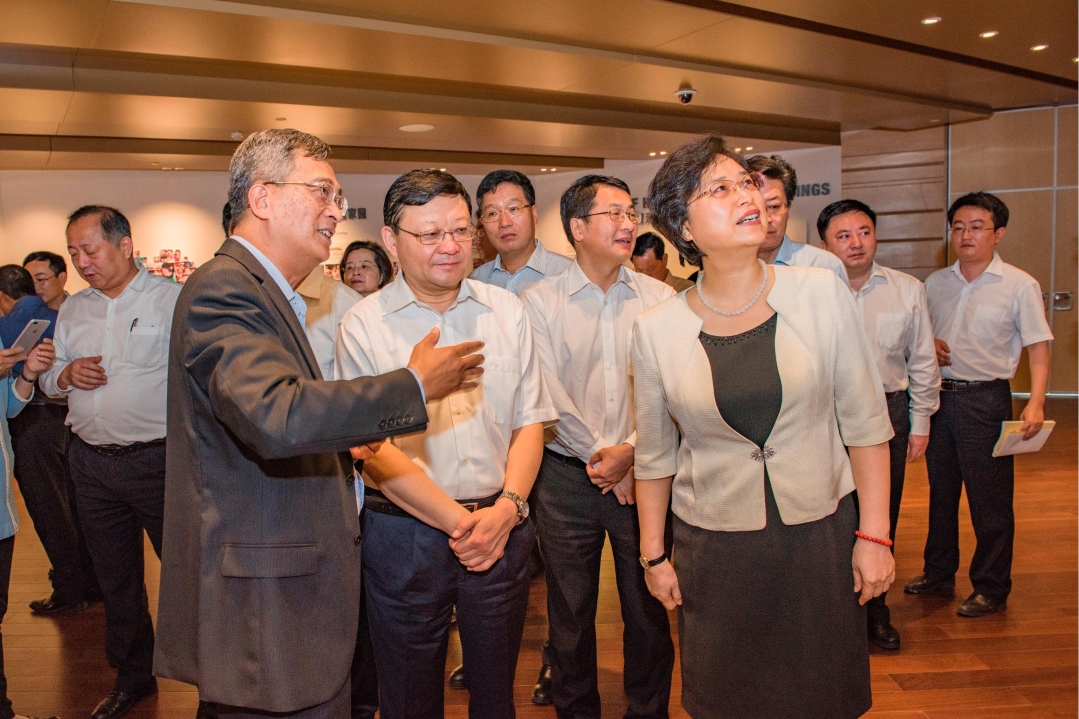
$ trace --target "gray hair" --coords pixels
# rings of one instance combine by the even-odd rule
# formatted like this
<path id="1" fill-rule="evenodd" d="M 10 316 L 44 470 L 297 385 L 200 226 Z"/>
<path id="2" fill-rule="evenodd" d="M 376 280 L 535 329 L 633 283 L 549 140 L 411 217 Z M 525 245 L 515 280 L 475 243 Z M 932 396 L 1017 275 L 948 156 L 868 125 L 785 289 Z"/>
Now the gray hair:
<path id="1" fill-rule="evenodd" d="M 325 161 L 330 153 L 330 147 L 316 136 L 293 129 L 269 129 L 250 134 L 238 147 L 230 161 L 230 180 L 228 198 L 233 226 L 239 223 L 248 210 L 248 193 L 252 185 L 258 182 L 284 181 L 295 167 L 295 153 L 302 150 L 305 156 L 320 161 Z"/>

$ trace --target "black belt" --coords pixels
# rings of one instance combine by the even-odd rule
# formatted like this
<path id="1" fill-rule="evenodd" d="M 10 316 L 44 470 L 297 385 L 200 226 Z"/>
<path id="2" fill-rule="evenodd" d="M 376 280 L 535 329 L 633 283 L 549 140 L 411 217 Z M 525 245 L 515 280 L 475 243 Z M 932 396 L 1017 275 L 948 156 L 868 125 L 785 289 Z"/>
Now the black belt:
<path id="1" fill-rule="evenodd" d="M 165 438 L 158 439 L 146 442 L 137 442 L 127 445 L 112 444 L 94 445 L 83 441 L 86 446 L 99 454 L 111 456 L 120 456 L 144 449 L 160 446 L 164 446 L 167 443 Z"/>
<path id="2" fill-rule="evenodd" d="M 364 487 L 364 508 L 377 513 L 407 517 L 414 517 L 410 513 L 395 504 L 380 491 L 369 487 Z M 470 512 L 493 506 L 501 496 L 502 492 L 500 491 L 487 497 L 476 499 L 454 500 Z"/>
<path id="3" fill-rule="evenodd" d="M 908 390 L 902 390 L 898 391 L 890 392 L 885 392 L 886 400 L 890 400 L 901 394 L 906 394 Z"/>
<path id="4" fill-rule="evenodd" d="M 587 467 L 586 463 L 575 457 L 562 454 L 546 448 L 544 448 L 544 456 L 548 458 L 579 470 L 586 471 Z"/>
<path id="5" fill-rule="evenodd" d="M 988 389 L 1001 386 L 1010 387 L 1009 381 L 1004 379 L 996 379 L 988 381 L 973 381 L 957 380 L 944 378 L 941 382 L 941 391 L 948 392 L 961 392 Z"/>

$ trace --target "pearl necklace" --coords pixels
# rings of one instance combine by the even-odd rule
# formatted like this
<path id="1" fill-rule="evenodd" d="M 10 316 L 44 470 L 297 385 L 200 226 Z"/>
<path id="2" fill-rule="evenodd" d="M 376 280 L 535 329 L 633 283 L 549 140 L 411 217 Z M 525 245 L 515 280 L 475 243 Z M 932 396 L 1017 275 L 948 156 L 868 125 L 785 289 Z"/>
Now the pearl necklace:
<path id="1" fill-rule="evenodd" d="M 762 269 L 762 278 L 761 283 L 752 299 L 745 305 L 739 309 L 734 311 L 725 311 L 711 304 L 704 295 L 702 289 L 702 282 L 704 274 L 703 269 L 699 274 L 696 281 L 696 290 L 699 298 L 704 305 L 710 310 L 722 316 L 731 317 L 740 315 L 744 313 L 757 303 L 763 293 L 768 281 L 768 273 L 766 263 L 758 258 L 758 262 Z"/>

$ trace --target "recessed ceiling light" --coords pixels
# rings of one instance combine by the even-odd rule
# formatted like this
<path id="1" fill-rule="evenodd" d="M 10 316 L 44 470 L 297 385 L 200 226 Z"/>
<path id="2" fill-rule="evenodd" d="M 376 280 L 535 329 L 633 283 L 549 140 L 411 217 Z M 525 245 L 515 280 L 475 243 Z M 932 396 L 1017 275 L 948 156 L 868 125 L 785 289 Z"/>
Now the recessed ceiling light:
<path id="1" fill-rule="evenodd" d="M 933 25 L 941 22 L 942 18 L 935 16 L 931 16 L 933 17 L 928 17 L 921 20 L 921 24 L 926 25 Z"/>
<path id="2" fill-rule="evenodd" d="M 242 140 L 244 137 L 244 133 L 238 130 L 231 133 L 231 138 L 235 140 Z"/>
<path id="3" fill-rule="evenodd" d="M 408 124 L 400 126 L 399 130 L 406 132 L 411 132 L 416 133 L 432 131 L 436 127 L 430 124 L 416 123 L 418 124 Z"/>
<path id="4" fill-rule="evenodd" d="M 1044 50 L 1048 48 L 1048 44 L 1039 44 L 1041 45 L 1036 45 L 1032 47 L 1031 46 L 1031 50 L 1036 52 Z"/>
<path id="5" fill-rule="evenodd" d="M 1077 58 L 1073 58 L 1073 62 L 1078 63 L 1079 63 L 1079 57 L 1075 57 Z"/>
<path id="6" fill-rule="evenodd" d="M 659 154 L 660 156 L 664 156 L 668 154 L 667 153 L 666 151 L 660 151 Z"/>
<path id="7" fill-rule="evenodd" d="M 541 172 L 546 172 L 547 170 L 547 168 L 541 168 Z"/>
<path id="8" fill-rule="evenodd" d="M 159 167 L 160 165 L 160 163 L 155 161 L 153 162 L 152 162 L 149 164 L 153 167 Z"/>
<path id="9" fill-rule="evenodd" d="M 283 117 L 279 117 L 275 118 L 275 121 L 279 122 L 283 122 L 287 120 L 287 118 Z"/>
<path id="10" fill-rule="evenodd" d="M 440 168 L 441 173 L 442 172 L 446 172 L 446 168 Z"/>
<path id="11" fill-rule="evenodd" d="M 551 173 L 552 172 L 556 172 L 557 170 L 557 168 L 550 168 Z"/>
<path id="12" fill-rule="evenodd" d="M 744 149 L 747 151 L 752 151 L 754 148 L 752 146 L 748 146 Z"/>
<path id="13" fill-rule="evenodd" d="M 737 147 L 735 151 L 738 153 L 740 153 L 742 152 L 742 148 L 741 147 Z"/>
<path id="14" fill-rule="evenodd" d="M 650 152 L 649 155 L 650 157 L 654 157 L 658 154 L 655 152 Z"/>
<path id="15" fill-rule="evenodd" d="M 1000 33 L 994 30 L 980 33 L 979 37 L 985 39 L 993 38 Z"/>
<path id="16" fill-rule="evenodd" d="M 161 170 L 166 171 L 170 171 L 173 169 L 170 167 L 161 167 Z"/>
<path id="17" fill-rule="evenodd" d="M 181 167 L 175 167 L 174 170 L 177 171 L 184 171 L 185 168 Z"/>

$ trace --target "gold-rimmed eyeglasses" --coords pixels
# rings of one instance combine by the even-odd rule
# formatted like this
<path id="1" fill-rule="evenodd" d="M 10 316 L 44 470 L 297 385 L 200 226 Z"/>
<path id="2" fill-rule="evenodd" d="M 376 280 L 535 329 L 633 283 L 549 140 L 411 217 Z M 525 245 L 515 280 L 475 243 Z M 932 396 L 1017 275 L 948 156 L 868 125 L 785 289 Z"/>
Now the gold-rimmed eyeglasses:
<path id="1" fill-rule="evenodd" d="M 475 239 L 477 232 L 476 227 L 468 226 L 449 230 L 434 230 L 422 233 L 417 233 L 398 227 L 397 229 L 418 239 L 421 244 L 430 246 L 441 244 L 447 234 L 451 236 L 453 240 L 459 244 L 471 244 Z"/>
<path id="2" fill-rule="evenodd" d="M 515 220 L 521 217 L 527 209 L 535 206 L 531 204 L 526 205 L 516 206 L 512 205 L 503 209 L 492 208 L 480 214 L 479 218 L 482 223 L 486 224 L 490 224 L 499 220 L 505 213 L 511 220 Z"/>
<path id="3" fill-rule="evenodd" d="M 637 225 L 640 221 L 640 216 L 636 211 L 631 209 L 626 211 L 619 208 L 615 208 L 607 211 L 592 213 L 581 216 L 582 218 L 586 218 L 598 215 L 607 215 L 611 221 L 615 223 L 620 223 L 627 218 L 632 224 Z"/>
<path id="4" fill-rule="evenodd" d="M 348 208 L 348 202 L 344 195 L 342 190 L 336 187 L 332 183 L 325 181 L 310 181 L 306 182 L 296 181 L 268 181 L 263 184 L 276 185 L 299 185 L 308 187 L 316 190 L 322 201 L 327 205 L 335 205 L 341 212 L 343 216 L 347 212 Z"/>
<path id="5" fill-rule="evenodd" d="M 715 199 L 724 199 L 731 196 L 738 190 L 748 192 L 752 190 L 759 191 L 764 187 L 765 180 L 764 176 L 758 173 L 750 173 L 742 180 L 716 180 L 705 190 L 695 197 L 687 204 L 691 204 L 704 197 L 709 196 Z"/>

